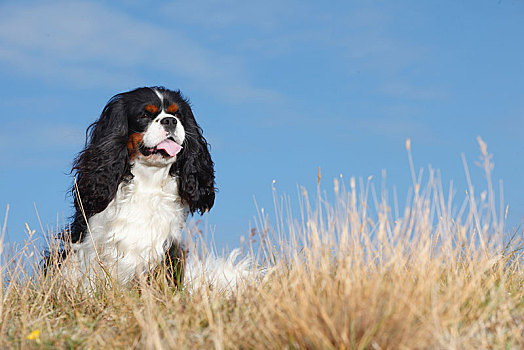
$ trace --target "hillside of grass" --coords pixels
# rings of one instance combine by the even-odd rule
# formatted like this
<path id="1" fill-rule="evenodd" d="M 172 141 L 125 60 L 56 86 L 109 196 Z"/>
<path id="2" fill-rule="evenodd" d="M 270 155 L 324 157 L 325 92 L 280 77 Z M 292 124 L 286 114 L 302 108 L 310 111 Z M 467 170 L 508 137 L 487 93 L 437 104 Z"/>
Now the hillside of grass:
<path id="1" fill-rule="evenodd" d="M 245 242 L 244 254 L 253 259 L 257 276 L 231 293 L 205 288 L 193 291 L 176 290 L 161 277 L 139 280 L 132 289 L 117 285 L 89 293 L 65 282 L 58 271 L 45 277 L 27 266 L 29 261 L 39 264 L 30 227 L 25 246 L 18 248 L 14 254 L 4 251 L 0 273 L 0 348 L 118 348 L 317 349 L 524 349 L 524 284 L 522 230 L 505 227 L 506 207 L 492 184 L 490 172 L 493 167 L 486 146 L 479 138 L 482 171 L 486 174 L 486 188 L 457 189 L 458 197 L 453 189 L 445 192 L 438 172 L 431 169 L 416 174 L 411 161 L 413 189 L 406 199 L 407 206 L 400 210 L 386 188 L 376 189 L 372 181 L 334 179 L 332 200 L 328 200 L 320 186 L 317 194 L 302 193 L 298 204 L 299 212 L 293 213 L 288 199 L 275 197 L 275 218 L 261 211 L 253 237 Z"/>

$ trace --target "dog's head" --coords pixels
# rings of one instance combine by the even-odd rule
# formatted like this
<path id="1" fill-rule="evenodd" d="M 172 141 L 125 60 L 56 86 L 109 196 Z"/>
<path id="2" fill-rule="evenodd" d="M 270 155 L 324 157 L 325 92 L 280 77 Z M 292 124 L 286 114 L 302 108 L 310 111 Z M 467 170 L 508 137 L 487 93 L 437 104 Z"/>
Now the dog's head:
<path id="1" fill-rule="evenodd" d="M 215 194 L 213 163 L 202 130 L 196 122 L 189 104 L 178 91 L 173 91 L 160 87 L 138 89 L 116 95 L 109 100 L 98 120 L 88 128 L 89 137 L 85 148 L 75 160 L 73 170 L 76 174 L 76 186 L 73 190 L 77 212 L 73 224 L 72 241 L 77 241 L 85 228 L 85 221 L 82 210 L 87 218 L 104 210 L 114 197 L 120 183 L 132 178 L 131 169 L 136 162 L 155 167 L 170 167 L 169 175 L 178 177 L 178 193 L 189 208 L 192 213 L 196 211 L 202 213 L 208 210 L 213 206 Z"/>

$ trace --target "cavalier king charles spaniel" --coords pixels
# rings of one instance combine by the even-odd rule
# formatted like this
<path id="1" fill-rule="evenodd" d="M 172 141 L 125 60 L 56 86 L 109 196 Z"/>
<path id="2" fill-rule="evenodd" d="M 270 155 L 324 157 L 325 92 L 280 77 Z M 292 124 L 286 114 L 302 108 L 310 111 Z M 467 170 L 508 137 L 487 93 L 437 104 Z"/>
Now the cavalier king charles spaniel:
<path id="1" fill-rule="evenodd" d="M 99 119 L 88 128 L 88 138 L 85 149 L 79 153 L 72 167 L 77 179 L 73 190 L 75 213 L 70 232 L 71 250 L 62 254 L 66 258 L 61 264 L 60 271 L 69 278 L 89 284 L 95 279 L 105 275 L 125 285 L 142 275 L 146 275 L 161 264 L 167 264 L 166 270 L 177 285 L 203 284 L 204 280 L 220 288 L 235 286 L 239 278 L 247 277 L 249 261 L 245 259 L 237 264 L 233 263 L 239 252 L 234 251 L 228 259 L 212 258 L 202 263 L 196 255 L 187 252 L 182 236 L 182 231 L 189 213 L 205 213 L 213 207 L 215 196 L 215 184 L 214 165 L 205 139 L 188 103 L 179 92 L 160 87 L 145 87 L 118 94 L 111 98 L 103 110 Z"/>

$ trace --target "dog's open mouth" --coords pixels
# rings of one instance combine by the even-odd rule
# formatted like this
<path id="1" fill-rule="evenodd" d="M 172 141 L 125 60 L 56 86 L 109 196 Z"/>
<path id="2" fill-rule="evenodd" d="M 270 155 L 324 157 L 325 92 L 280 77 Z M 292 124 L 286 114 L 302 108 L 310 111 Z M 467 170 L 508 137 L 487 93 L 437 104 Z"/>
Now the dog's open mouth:
<path id="1" fill-rule="evenodd" d="M 154 147 L 150 148 L 144 147 L 145 146 L 140 147 L 140 151 L 144 156 L 148 156 L 158 154 L 164 157 L 170 158 L 175 156 L 179 153 L 182 148 L 178 143 L 177 144 L 171 136 L 158 144 Z"/>

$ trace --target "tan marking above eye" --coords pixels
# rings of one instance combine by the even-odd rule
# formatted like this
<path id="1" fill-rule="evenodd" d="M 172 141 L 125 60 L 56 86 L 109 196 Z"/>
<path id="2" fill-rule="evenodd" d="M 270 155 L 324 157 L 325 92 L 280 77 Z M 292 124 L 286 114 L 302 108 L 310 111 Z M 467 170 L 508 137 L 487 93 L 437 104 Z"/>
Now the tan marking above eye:
<path id="1" fill-rule="evenodd" d="M 150 105 L 146 105 L 144 109 L 148 112 L 153 114 L 158 112 L 158 107 L 154 106 L 156 105 L 148 104 Z"/>
<path id="2" fill-rule="evenodd" d="M 166 110 L 166 112 L 171 113 L 175 113 L 177 112 L 179 108 L 177 104 L 171 104 Z"/>

